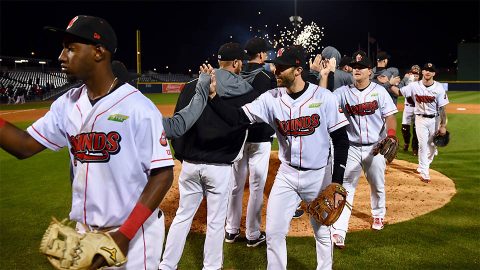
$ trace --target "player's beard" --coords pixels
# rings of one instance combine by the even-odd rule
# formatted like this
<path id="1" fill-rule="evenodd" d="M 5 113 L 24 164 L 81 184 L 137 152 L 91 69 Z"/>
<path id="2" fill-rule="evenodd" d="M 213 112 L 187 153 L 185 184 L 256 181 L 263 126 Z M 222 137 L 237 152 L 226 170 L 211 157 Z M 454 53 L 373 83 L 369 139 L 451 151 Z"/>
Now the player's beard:
<path id="1" fill-rule="evenodd" d="M 292 68 L 291 72 L 287 72 L 289 73 L 283 75 L 281 74 L 277 76 L 277 85 L 280 87 L 284 87 L 289 88 L 293 85 L 295 78 L 294 71 Z"/>

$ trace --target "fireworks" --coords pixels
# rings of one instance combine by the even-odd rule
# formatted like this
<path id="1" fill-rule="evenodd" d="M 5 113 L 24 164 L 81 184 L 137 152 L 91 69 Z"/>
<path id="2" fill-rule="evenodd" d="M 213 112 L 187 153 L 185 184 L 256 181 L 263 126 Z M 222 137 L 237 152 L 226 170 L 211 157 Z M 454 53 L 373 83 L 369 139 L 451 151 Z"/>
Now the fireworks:
<path id="1" fill-rule="evenodd" d="M 308 54 L 313 54 L 324 47 L 320 45 L 324 34 L 324 27 L 320 27 L 313 21 L 309 24 L 304 25 L 301 21 L 294 24 L 289 24 L 289 26 L 281 26 L 278 24 L 270 24 L 270 28 L 265 24 L 257 29 L 250 25 L 250 32 L 254 32 L 256 36 L 264 38 L 270 41 L 274 47 L 278 48 L 293 45 L 302 45 Z"/>

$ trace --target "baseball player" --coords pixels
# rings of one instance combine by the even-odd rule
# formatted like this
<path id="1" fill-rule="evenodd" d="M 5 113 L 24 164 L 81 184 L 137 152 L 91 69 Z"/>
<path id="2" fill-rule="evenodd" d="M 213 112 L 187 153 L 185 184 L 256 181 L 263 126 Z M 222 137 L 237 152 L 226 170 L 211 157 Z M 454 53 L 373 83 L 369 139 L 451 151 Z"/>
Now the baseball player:
<path id="1" fill-rule="evenodd" d="M 382 155 L 372 155 L 372 151 L 376 144 L 387 136 L 396 136 L 396 120 L 395 115 L 397 109 L 385 88 L 369 80 L 372 72 L 372 65 L 369 59 L 361 53 L 356 53 L 350 65 L 353 69 L 354 84 L 340 87 L 334 91 L 340 105 L 340 109 L 346 116 L 350 124 L 347 128 L 350 145 L 344 179 L 344 186 L 348 193 L 347 202 L 353 205 L 355 191 L 360 175 L 363 169 L 371 189 L 371 210 L 373 218 L 372 229 L 377 230 L 383 229 L 383 223 L 386 212 L 385 201 L 385 175 L 386 161 Z M 342 249 L 345 245 L 345 240 L 352 209 L 346 207 L 337 221 L 333 226 L 335 230 L 333 234 L 335 245 Z"/>
<path id="2" fill-rule="evenodd" d="M 403 150 L 407 152 L 410 144 L 410 139 L 412 136 L 412 150 L 414 155 L 418 155 L 418 141 L 415 130 L 415 116 L 414 111 L 415 103 L 412 97 L 408 97 L 410 98 L 405 98 L 404 109 L 402 117 L 402 135 L 404 139 L 404 143 Z M 404 85 L 407 85 L 413 82 L 417 82 L 419 80 L 420 68 L 418 65 L 413 65 L 409 71 L 404 78 Z M 413 132 L 411 137 L 410 126 L 412 126 Z"/>
<path id="3" fill-rule="evenodd" d="M 53 102 L 49 112 L 30 126 L 25 132 L 6 122 L 0 120 L 0 147 L 18 158 L 27 158 L 47 148 L 56 151 L 68 146 L 73 173 L 71 219 L 77 222 L 77 229 L 81 232 L 88 230 L 107 231 L 128 257 L 128 261 L 123 269 L 155 269 L 158 265 L 161 255 L 164 236 L 164 219 L 158 206 L 171 185 L 173 178 L 173 159 L 162 127 L 161 114 L 153 103 L 132 86 L 117 79 L 111 71 L 111 59 L 117 47 L 116 34 L 106 20 L 96 17 L 80 15 L 72 19 L 65 30 L 51 27 L 45 28 L 63 36 L 63 49 L 59 57 L 62 69 L 70 80 L 80 80 L 84 82 L 81 86 L 70 90 Z M 104 264 L 103 257 L 93 261 L 92 269 L 96 269 Z"/>
<path id="4" fill-rule="evenodd" d="M 249 180 L 249 196 L 246 214 L 246 229 L 247 247 L 254 247 L 266 241 L 265 233 L 260 231 L 261 219 L 261 212 L 263 204 L 263 193 L 268 172 L 271 147 L 274 131 L 268 124 L 263 123 L 260 123 L 249 126 L 247 139 L 244 146 L 243 153 L 243 157 L 233 164 L 234 179 L 233 188 L 227 211 L 225 242 L 232 243 L 237 239 L 240 234 L 240 226 L 242 214 L 243 198 L 244 187 L 247 176 Z M 267 60 L 267 53 L 272 47 L 262 38 L 255 37 L 247 41 L 245 46 L 245 50 L 249 56 L 249 60 L 246 66 L 240 74 L 246 81 L 252 85 L 254 89 L 259 95 L 270 89 L 276 88 L 276 83 L 275 76 L 264 68 L 264 61 Z"/>
<path id="5" fill-rule="evenodd" d="M 436 67 L 431 63 L 427 63 L 423 66 L 422 73 L 422 80 L 417 82 L 411 83 L 400 89 L 393 87 L 391 89 L 396 95 L 402 95 L 406 98 L 412 97 L 415 102 L 415 106 L 414 110 L 415 116 L 415 128 L 419 144 L 418 159 L 419 163 L 417 171 L 420 175 L 420 179 L 426 183 L 430 183 L 429 167 L 435 156 L 438 152 L 433 142 L 433 138 L 437 132 L 442 135 L 446 134 L 447 117 L 446 110 L 446 106 L 449 102 L 446 92 L 442 85 L 433 79 L 436 73 Z M 437 115 L 440 120 L 437 122 Z"/>
<path id="6" fill-rule="evenodd" d="M 268 269 L 287 269 L 287 257 L 286 238 L 293 215 L 300 201 L 310 202 L 317 197 L 323 188 L 327 186 L 330 182 L 323 181 L 329 153 L 329 137 L 332 138 L 335 150 L 333 178 L 334 182 L 342 183 L 343 175 L 348 149 L 348 139 L 345 127 L 348 123 L 344 115 L 338 111 L 338 103 L 335 97 L 329 90 L 304 81 L 301 75 L 305 61 L 304 51 L 296 45 L 280 51 L 275 60 L 269 61 L 275 64 L 275 75 L 279 87 L 266 92 L 254 101 L 237 110 L 231 106 L 227 106 L 216 94 L 215 87 L 211 87 L 210 102 L 215 110 L 227 121 L 232 124 L 246 124 L 260 122 L 268 123 L 275 131 L 278 139 L 280 164 L 268 201 L 266 227 Z M 331 269 L 333 252 L 330 227 L 320 225 L 314 219 L 310 218 L 315 235 L 317 255 L 317 269 Z M 336 194 L 336 206 L 341 199 L 341 195 Z"/>
<path id="7" fill-rule="evenodd" d="M 195 214 L 204 196 L 207 200 L 207 229 L 204 247 L 203 269 L 221 269 L 223 262 L 223 250 L 225 222 L 229 198 L 231 194 L 232 178 L 232 164 L 241 157 L 246 136 L 246 129 L 241 127 L 233 127 L 223 121 L 221 117 L 213 112 L 211 106 L 206 106 L 200 117 L 185 135 L 172 141 L 176 157 L 182 161 L 182 170 L 179 177 L 179 188 L 180 196 L 179 207 L 169 230 L 164 253 L 159 269 L 177 269 L 177 265 L 181 258 L 188 233 Z M 242 61 L 248 58 L 240 44 L 236 43 L 226 43 L 219 48 L 218 55 L 220 69 L 215 70 L 214 75 L 217 79 L 217 83 L 222 96 L 229 104 L 238 107 L 253 99 L 257 96 L 251 85 L 239 76 L 242 66 Z M 182 91 L 177 104 L 177 109 L 183 108 L 190 100 L 194 94 L 193 87 L 188 87 Z M 197 84 L 208 89 L 210 85 L 210 75 L 205 74 L 199 78 Z"/>

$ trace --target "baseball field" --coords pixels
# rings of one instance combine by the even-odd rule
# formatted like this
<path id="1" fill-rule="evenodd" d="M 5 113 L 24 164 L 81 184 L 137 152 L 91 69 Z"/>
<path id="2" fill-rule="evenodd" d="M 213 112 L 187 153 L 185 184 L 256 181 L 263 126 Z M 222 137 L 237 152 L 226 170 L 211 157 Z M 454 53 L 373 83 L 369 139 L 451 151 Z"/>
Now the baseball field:
<path id="1" fill-rule="evenodd" d="M 430 167 L 452 182 L 453 193 L 438 207 L 431 207 L 435 210 L 417 215 L 414 210 L 424 205 L 430 205 L 435 194 L 442 194 L 443 190 L 432 176 L 432 184 L 419 184 L 420 180 L 413 176 L 397 183 L 396 189 L 408 187 L 416 194 L 396 201 L 387 209 L 387 220 L 394 207 L 407 209 L 403 212 L 412 212 L 409 218 L 389 224 L 381 231 L 357 230 L 348 234 L 346 250 L 334 250 L 334 269 L 480 269 L 480 186 L 480 92 L 449 92 L 448 119 L 448 129 L 452 135 L 450 145 L 441 149 Z M 69 165 L 67 148 L 57 152 L 46 150 L 31 158 L 20 161 L 0 149 L 0 269 L 52 269 L 44 256 L 39 253 L 38 248 L 42 236 L 52 216 L 60 218 L 67 217 L 70 209 L 71 191 L 69 177 Z M 247 248 L 244 240 L 236 243 L 224 245 L 224 269 L 266 269 L 266 251 L 264 245 L 256 248 Z M 312 236 L 288 236 L 288 269 L 316 269 L 315 242 Z M 0 116 L 24 129 L 48 110 L 50 103 L 32 103 L 19 105 L 0 105 Z M 202 269 L 204 235 L 200 232 L 191 232 L 188 239 L 179 269 Z M 178 94 L 155 94 L 148 96 L 166 116 L 170 115 Z M 397 157 L 401 164 L 418 162 L 416 157 L 400 150 Z M 400 132 L 401 113 L 397 113 L 398 126 L 397 133 L 403 145 Z M 307 225 L 303 235 L 313 235 Z M 173 218 L 167 211 L 167 220 Z M 405 174 L 415 174 L 407 170 Z M 398 102 L 403 105 L 403 98 Z M 277 148 L 274 143 L 273 150 Z"/>

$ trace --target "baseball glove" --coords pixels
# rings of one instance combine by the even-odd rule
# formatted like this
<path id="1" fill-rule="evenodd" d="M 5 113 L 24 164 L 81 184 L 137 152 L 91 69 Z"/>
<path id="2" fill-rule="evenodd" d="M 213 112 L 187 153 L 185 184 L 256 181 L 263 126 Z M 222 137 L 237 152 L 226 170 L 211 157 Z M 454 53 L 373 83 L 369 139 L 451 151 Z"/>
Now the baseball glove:
<path id="1" fill-rule="evenodd" d="M 384 155 L 384 156 L 388 163 L 391 163 L 396 156 L 399 146 L 398 139 L 394 136 L 387 136 L 387 137 L 380 141 L 373 149 L 372 154 L 375 155 L 380 154 Z"/>
<path id="2" fill-rule="evenodd" d="M 342 212 L 345 205 L 348 204 L 346 201 L 347 192 L 343 186 L 337 183 L 332 183 L 325 188 L 320 194 L 317 198 L 310 202 L 302 205 L 304 210 L 319 223 L 323 225 L 329 226 L 333 224 L 339 217 Z M 341 201 L 336 209 L 334 206 L 335 193 L 341 194 L 345 198 Z"/>
<path id="3" fill-rule="evenodd" d="M 438 133 L 434 136 L 433 141 L 436 146 L 442 147 L 447 146 L 450 140 L 450 135 L 449 131 L 445 131 L 447 132 L 443 135 L 441 135 L 437 132 Z"/>
<path id="4" fill-rule="evenodd" d="M 83 234 L 79 234 L 75 229 L 69 226 L 67 220 L 60 222 L 54 218 L 46 231 L 41 241 L 40 248 L 40 252 L 46 255 L 49 261 L 55 269 L 59 269 L 63 270 L 67 269 L 78 270 L 89 269 L 95 255 L 100 255 L 104 257 L 109 266 L 120 266 L 125 263 L 127 259 L 110 235 L 106 233 L 94 231 Z"/>

